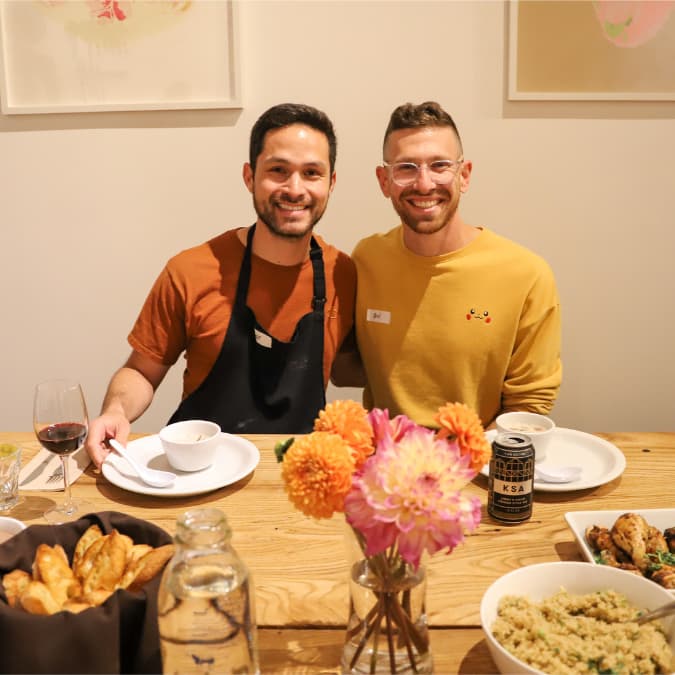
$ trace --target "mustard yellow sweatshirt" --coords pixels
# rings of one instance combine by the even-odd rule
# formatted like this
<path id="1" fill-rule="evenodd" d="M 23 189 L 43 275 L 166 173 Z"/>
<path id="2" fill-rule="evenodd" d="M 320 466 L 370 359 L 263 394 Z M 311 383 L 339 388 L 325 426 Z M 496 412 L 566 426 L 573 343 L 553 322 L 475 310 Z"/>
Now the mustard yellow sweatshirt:
<path id="1" fill-rule="evenodd" d="M 547 413 L 552 409 L 561 381 L 560 339 L 560 306 L 554 278 L 549 265 L 533 252 L 484 228 L 467 247 L 438 257 L 419 257 L 404 246 L 401 225 L 386 233 L 371 236 L 358 243 L 352 256 L 357 268 L 356 332 L 358 345 L 369 382 L 363 396 L 366 407 L 387 408 L 391 415 L 404 414 L 420 424 L 433 428 L 435 411 L 446 402 L 462 402 L 475 409 L 486 427 L 500 411 L 519 410 Z"/>

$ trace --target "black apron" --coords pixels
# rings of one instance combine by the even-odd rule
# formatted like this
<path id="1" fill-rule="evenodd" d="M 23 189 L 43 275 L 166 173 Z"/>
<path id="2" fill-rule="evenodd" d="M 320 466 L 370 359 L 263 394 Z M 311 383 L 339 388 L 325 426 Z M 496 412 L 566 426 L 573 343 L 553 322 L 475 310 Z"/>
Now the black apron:
<path id="1" fill-rule="evenodd" d="M 300 318 L 290 342 L 282 342 L 270 335 L 258 324 L 254 312 L 246 305 L 251 269 L 251 251 L 255 225 L 248 232 L 246 248 L 240 269 L 234 306 L 222 348 L 213 367 L 201 385 L 181 402 L 169 422 L 191 419 L 211 420 L 218 423 L 223 431 L 230 433 L 308 433 L 318 413 L 325 405 L 325 389 L 323 373 L 325 278 L 321 246 L 311 237 L 310 255 L 313 271 L 313 290 L 312 311 Z"/>

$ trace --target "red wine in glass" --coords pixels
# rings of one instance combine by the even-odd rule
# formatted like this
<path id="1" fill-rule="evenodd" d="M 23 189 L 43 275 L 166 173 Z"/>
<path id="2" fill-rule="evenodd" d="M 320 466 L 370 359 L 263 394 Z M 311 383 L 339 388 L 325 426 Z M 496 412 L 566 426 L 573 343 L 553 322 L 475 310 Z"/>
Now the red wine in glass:
<path id="1" fill-rule="evenodd" d="M 69 457 L 83 445 L 88 429 L 88 418 L 86 405 L 83 393 L 78 382 L 67 380 L 50 380 L 37 385 L 35 389 L 33 422 L 36 435 L 41 445 L 50 452 L 60 457 L 62 463 L 65 498 L 63 502 L 45 511 L 44 515 L 49 523 L 60 523 L 75 520 L 91 510 L 89 504 L 73 500 L 68 475 Z"/>
<path id="2" fill-rule="evenodd" d="M 83 424 L 75 422 L 64 422 L 50 425 L 45 427 L 38 432 L 38 439 L 44 448 L 53 453 L 58 454 L 69 454 L 80 448 L 83 443 L 87 433 L 87 427 Z"/>

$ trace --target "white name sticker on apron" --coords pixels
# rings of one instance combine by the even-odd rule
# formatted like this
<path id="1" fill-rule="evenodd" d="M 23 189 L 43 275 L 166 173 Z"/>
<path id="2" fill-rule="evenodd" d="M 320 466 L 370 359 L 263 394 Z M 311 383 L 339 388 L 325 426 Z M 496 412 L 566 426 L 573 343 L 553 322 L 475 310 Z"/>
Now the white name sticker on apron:
<path id="1" fill-rule="evenodd" d="M 386 324 L 390 324 L 391 320 L 391 313 L 388 311 L 371 309 L 367 309 L 367 321 L 372 322 Z"/>
<path id="2" fill-rule="evenodd" d="M 256 341 L 260 346 L 268 348 L 272 348 L 272 338 L 265 333 L 257 329 L 254 329 L 255 337 Z"/>

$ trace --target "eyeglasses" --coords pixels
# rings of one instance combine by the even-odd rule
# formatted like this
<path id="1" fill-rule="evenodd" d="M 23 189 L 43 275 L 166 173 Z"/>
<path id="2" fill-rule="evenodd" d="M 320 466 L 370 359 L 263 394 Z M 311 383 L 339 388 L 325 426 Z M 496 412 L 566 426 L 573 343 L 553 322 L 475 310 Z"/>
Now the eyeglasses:
<path id="1" fill-rule="evenodd" d="M 402 187 L 410 186 L 419 179 L 420 173 L 424 166 L 427 170 L 430 178 L 436 185 L 444 185 L 450 183 L 463 163 L 463 156 L 457 160 L 444 159 L 420 164 L 412 162 L 383 163 L 389 170 L 393 182 Z"/>

